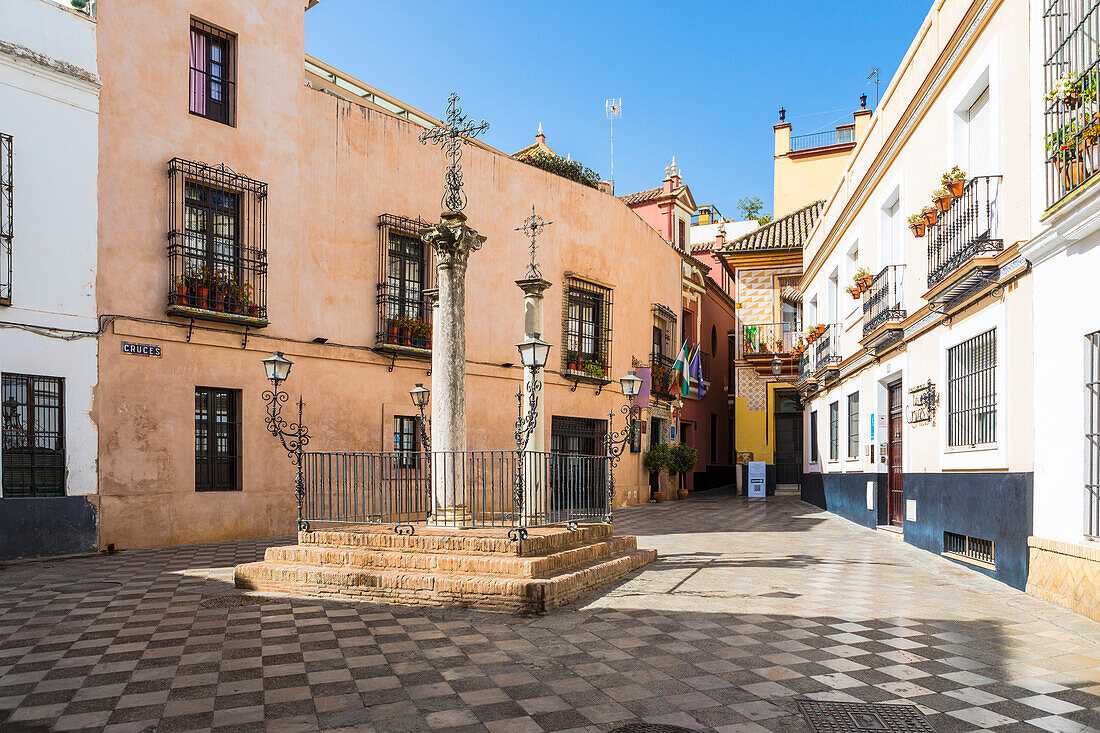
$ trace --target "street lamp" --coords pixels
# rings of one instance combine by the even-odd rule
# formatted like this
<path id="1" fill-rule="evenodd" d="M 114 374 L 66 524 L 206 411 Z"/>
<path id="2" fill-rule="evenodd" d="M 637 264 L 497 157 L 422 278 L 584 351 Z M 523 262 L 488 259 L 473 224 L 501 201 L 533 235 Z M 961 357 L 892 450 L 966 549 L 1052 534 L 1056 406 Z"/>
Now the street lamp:
<path id="1" fill-rule="evenodd" d="M 770 365 L 772 374 L 777 378 L 781 377 L 783 363 L 779 356 L 775 355 L 771 361 Z"/>
<path id="2" fill-rule="evenodd" d="M 527 333 L 526 338 L 516 344 L 520 359 L 525 369 L 531 369 L 531 379 L 516 393 L 518 414 L 514 427 L 514 435 L 517 448 L 517 468 L 514 480 L 513 495 L 514 512 L 521 522 L 525 516 L 523 512 L 525 478 L 524 474 L 526 462 L 523 457 L 538 422 L 538 392 L 543 388 L 538 374 L 546 365 L 551 345 L 540 338 L 540 333 Z M 526 529 L 521 526 L 513 530 L 517 539 L 526 538 Z M 526 414 L 524 412 L 524 388 L 528 394 L 528 402 Z"/>
<path id="3" fill-rule="evenodd" d="M 614 471 L 627 444 L 632 443 L 635 437 L 635 424 L 640 418 L 641 408 L 637 403 L 637 399 L 643 379 L 638 378 L 635 371 L 631 370 L 628 374 L 619 378 L 623 395 L 627 398 L 627 403 L 620 406 L 619 411 L 626 416 L 626 424 L 620 431 L 613 431 L 609 428 L 614 424 L 614 410 L 610 410 L 608 423 L 609 429 L 606 438 L 606 449 L 608 461 L 606 500 L 607 501 L 605 521 L 610 524 L 613 516 L 614 480 Z"/>
<path id="4" fill-rule="evenodd" d="M 301 422 L 304 404 L 301 396 L 298 401 L 298 422 L 288 424 L 281 416 L 281 405 L 289 400 L 288 392 L 279 390 L 279 384 L 287 378 L 293 363 L 276 350 L 271 357 L 263 360 L 267 379 L 273 383 L 273 390 L 264 390 L 262 397 L 266 403 L 268 413 L 266 421 L 269 432 L 279 440 L 296 468 L 295 495 L 298 511 L 298 531 L 309 531 L 309 524 L 302 514 L 305 495 L 302 454 L 304 446 L 308 444 L 310 439 L 308 428 Z"/>
<path id="5" fill-rule="evenodd" d="M 541 339 L 539 333 L 529 333 L 525 339 L 516 344 L 523 366 L 537 371 L 543 368 L 546 364 L 551 345 Z"/>
<path id="6" fill-rule="evenodd" d="M 425 416 L 425 408 L 428 404 L 430 399 L 430 390 L 424 387 L 422 383 L 416 383 L 415 387 L 410 390 L 410 396 L 414 405 L 419 409 L 419 425 L 422 443 L 426 449 L 430 449 L 430 422 Z"/>

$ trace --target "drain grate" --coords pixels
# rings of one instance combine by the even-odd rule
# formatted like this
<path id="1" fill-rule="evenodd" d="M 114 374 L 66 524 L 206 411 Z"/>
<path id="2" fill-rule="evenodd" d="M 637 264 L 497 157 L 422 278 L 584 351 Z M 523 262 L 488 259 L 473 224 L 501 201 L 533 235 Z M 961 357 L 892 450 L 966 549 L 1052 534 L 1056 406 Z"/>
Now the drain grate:
<path id="1" fill-rule="evenodd" d="M 885 733 L 937 733 L 935 728 L 915 706 L 908 704 L 874 704 L 797 700 L 799 709 L 815 733 L 861 733 L 865 731 L 881 731 Z"/>
<path id="2" fill-rule="evenodd" d="M 98 591 L 109 590 L 119 587 L 121 583 L 104 581 L 106 582 L 83 582 L 75 583 L 54 587 L 53 590 L 58 593 L 65 594 L 86 593 Z"/>
<path id="3" fill-rule="evenodd" d="M 271 600 L 261 596 L 228 594 L 228 595 L 211 596 L 203 598 L 199 606 L 206 609 L 233 608 L 260 605 Z"/>

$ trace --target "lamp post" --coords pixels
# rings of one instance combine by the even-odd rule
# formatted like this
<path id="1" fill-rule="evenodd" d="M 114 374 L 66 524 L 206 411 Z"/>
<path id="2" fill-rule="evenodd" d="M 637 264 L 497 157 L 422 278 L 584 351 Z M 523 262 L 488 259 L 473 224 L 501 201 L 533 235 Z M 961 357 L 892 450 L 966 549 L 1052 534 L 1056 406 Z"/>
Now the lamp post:
<path id="1" fill-rule="evenodd" d="M 633 441 L 636 421 L 640 418 L 641 407 L 636 403 L 642 381 L 632 369 L 628 374 L 619 378 L 622 392 L 627 399 L 627 404 L 621 405 L 619 409 L 626 417 L 626 424 L 619 432 L 610 429 L 613 424 L 614 410 L 609 412 L 609 429 L 606 439 L 606 448 L 608 461 L 607 490 L 607 505 L 605 521 L 610 524 L 613 517 L 614 479 L 614 471 L 627 444 Z"/>
<path id="2" fill-rule="evenodd" d="M 422 383 L 416 383 L 415 387 L 410 390 L 410 396 L 414 405 L 419 409 L 419 428 L 422 444 L 425 450 L 430 450 L 430 420 L 425 417 L 425 408 L 428 404 L 430 399 L 430 390 L 424 387 Z"/>
<path id="3" fill-rule="evenodd" d="M 538 393 L 543 387 L 538 373 L 545 367 L 551 346 L 540 338 L 540 333 L 530 333 L 516 345 L 524 369 L 530 376 L 524 380 L 524 387 L 516 393 L 518 414 L 515 424 L 514 435 L 516 442 L 517 460 L 518 464 L 514 484 L 513 500 L 516 517 L 521 523 L 524 517 L 525 499 L 524 495 L 526 483 L 525 474 L 529 469 L 533 470 L 525 456 L 531 437 L 539 422 L 538 415 Z M 520 540 L 524 537 L 525 531 L 519 531 L 518 536 Z M 528 392 L 526 405 L 524 399 L 524 391 Z"/>
<path id="4" fill-rule="evenodd" d="M 304 446 L 309 443 L 310 437 L 308 429 L 302 422 L 303 404 L 301 396 L 298 401 L 298 422 L 288 423 L 281 417 L 281 406 L 290 399 L 288 393 L 279 389 L 279 385 L 288 378 L 293 362 L 285 358 L 281 352 L 275 351 L 271 357 L 263 360 L 267 378 L 273 385 L 273 389 L 264 391 L 262 396 L 266 403 L 268 413 L 266 421 L 269 432 L 278 438 L 296 468 L 295 493 L 298 514 L 297 525 L 299 531 L 309 531 L 309 523 L 303 516 L 303 506 L 305 498 L 305 492 L 302 456 Z"/>

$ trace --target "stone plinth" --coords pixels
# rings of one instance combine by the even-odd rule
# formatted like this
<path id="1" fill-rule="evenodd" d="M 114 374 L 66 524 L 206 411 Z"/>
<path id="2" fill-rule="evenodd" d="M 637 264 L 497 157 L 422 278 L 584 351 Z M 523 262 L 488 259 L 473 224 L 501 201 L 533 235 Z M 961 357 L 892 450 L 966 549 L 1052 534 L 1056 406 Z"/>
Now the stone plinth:
<path id="1" fill-rule="evenodd" d="M 582 525 L 574 531 L 561 527 L 534 528 L 521 544 L 507 538 L 507 529 L 451 530 L 439 527 L 417 527 L 414 535 L 397 535 L 390 524 L 299 533 L 298 545 L 268 548 L 264 561 L 237 566 L 234 579 L 238 588 L 409 605 L 454 606 L 504 612 L 546 612 L 572 601 L 657 559 L 655 550 L 639 550 L 633 536 L 613 536 L 609 524 Z"/>
<path id="2" fill-rule="evenodd" d="M 1100 547 L 1089 544 L 1077 544 L 1033 536 L 1028 538 L 1029 558 L 1026 591 L 1030 594 L 1048 601 L 1059 604 L 1096 621 L 1100 621 Z"/>

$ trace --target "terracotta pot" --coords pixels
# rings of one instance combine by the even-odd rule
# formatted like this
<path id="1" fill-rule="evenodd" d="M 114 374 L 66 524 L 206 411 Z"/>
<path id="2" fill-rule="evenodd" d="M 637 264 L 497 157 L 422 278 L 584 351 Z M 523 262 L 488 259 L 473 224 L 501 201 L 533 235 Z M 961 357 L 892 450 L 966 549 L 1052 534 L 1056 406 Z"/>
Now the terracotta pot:
<path id="1" fill-rule="evenodd" d="M 950 210 L 953 197 L 950 191 L 948 194 L 934 198 L 937 208 L 944 213 Z"/>
<path id="2" fill-rule="evenodd" d="M 916 238 L 921 238 L 925 236 L 926 227 L 926 223 L 923 221 L 910 225 L 911 230 L 913 234 Z"/>
<path id="3" fill-rule="evenodd" d="M 1065 161 L 1057 161 L 1058 167 L 1061 171 L 1063 184 L 1067 191 L 1071 190 L 1079 186 L 1085 181 L 1086 177 L 1084 162 L 1079 159 L 1074 159 Z"/>
<path id="4" fill-rule="evenodd" d="M 195 307 L 203 309 L 211 309 L 210 298 L 210 292 L 207 286 L 200 285 L 195 287 Z"/>
<path id="5" fill-rule="evenodd" d="M 862 292 L 863 291 L 858 289 L 850 293 L 854 300 L 859 301 L 862 293 Z"/>
<path id="6" fill-rule="evenodd" d="M 1069 92 L 1060 99 L 1061 104 L 1064 109 L 1071 110 L 1077 109 L 1081 103 L 1081 96 L 1079 92 Z"/>
<path id="7" fill-rule="evenodd" d="M 870 274 L 862 276 L 860 281 L 865 291 L 871 287 L 874 278 Z"/>
<path id="8" fill-rule="evenodd" d="M 966 184 L 965 178 L 954 181 L 952 181 L 948 184 L 948 188 L 953 197 L 961 197 Z"/>
<path id="9" fill-rule="evenodd" d="M 187 285 L 177 285 L 175 289 L 174 298 L 174 304 L 179 305 L 189 305 L 188 290 Z"/>
<path id="10" fill-rule="evenodd" d="M 663 503 L 666 498 L 664 491 L 652 491 L 652 497 L 656 503 Z"/>
<path id="11" fill-rule="evenodd" d="M 935 225 L 937 220 L 937 212 L 935 207 L 924 207 L 921 212 L 924 217 L 926 224 L 929 226 Z"/>
<path id="12" fill-rule="evenodd" d="M 677 489 L 677 497 L 679 500 L 683 500 L 687 498 L 689 493 L 687 489 Z"/>
<path id="13" fill-rule="evenodd" d="M 259 306 L 255 304 L 250 304 L 248 307 L 248 315 L 254 318 L 259 317 Z"/>

